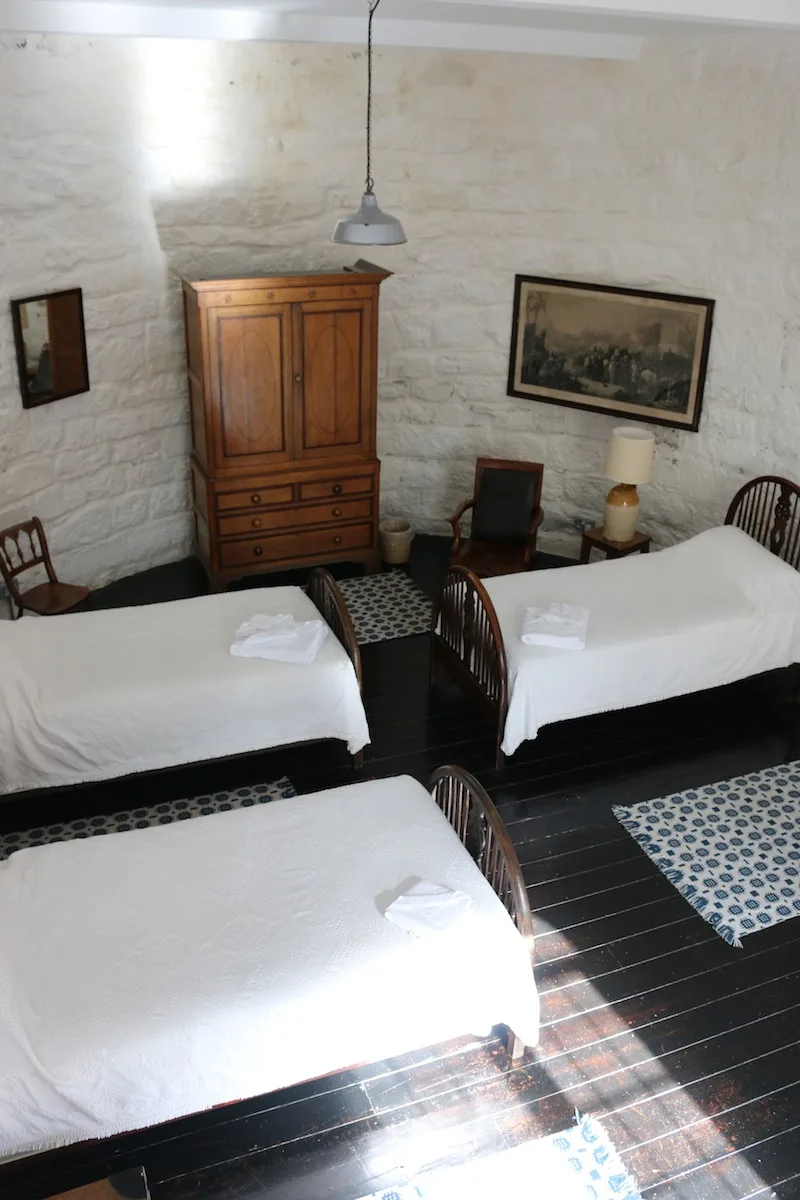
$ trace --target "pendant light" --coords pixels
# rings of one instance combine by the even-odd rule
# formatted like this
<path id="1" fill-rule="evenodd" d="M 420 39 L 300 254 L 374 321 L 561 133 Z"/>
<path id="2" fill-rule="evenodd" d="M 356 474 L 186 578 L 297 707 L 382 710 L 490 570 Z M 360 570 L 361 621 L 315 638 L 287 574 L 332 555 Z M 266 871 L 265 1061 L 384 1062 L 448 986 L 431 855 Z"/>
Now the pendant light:
<path id="1" fill-rule="evenodd" d="M 369 9 L 367 51 L 367 81 L 366 168 L 365 190 L 359 210 L 338 221 L 333 232 L 332 242 L 353 245 L 389 245 L 405 243 L 407 239 L 400 221 L 379 208 L 373 189 L 373 180 L 371 176 L 371 115 L 372 93 L 372 21 L 380 0 L 370 0 Z"/>

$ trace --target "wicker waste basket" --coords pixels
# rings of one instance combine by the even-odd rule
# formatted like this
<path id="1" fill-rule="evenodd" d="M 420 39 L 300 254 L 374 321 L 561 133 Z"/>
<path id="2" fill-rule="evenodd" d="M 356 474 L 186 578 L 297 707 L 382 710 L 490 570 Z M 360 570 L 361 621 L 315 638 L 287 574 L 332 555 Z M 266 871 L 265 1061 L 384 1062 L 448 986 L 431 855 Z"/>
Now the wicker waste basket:
<path id="1" fill-rule="evenodd" d="M 409 521 L 403 518 L 395 517 L 388 517 L 381 520 L 379 526 L 383 560 L 390 564 L 402 564 L 409 561 L 411 542 L 414 536 L 414 531 Z"/>

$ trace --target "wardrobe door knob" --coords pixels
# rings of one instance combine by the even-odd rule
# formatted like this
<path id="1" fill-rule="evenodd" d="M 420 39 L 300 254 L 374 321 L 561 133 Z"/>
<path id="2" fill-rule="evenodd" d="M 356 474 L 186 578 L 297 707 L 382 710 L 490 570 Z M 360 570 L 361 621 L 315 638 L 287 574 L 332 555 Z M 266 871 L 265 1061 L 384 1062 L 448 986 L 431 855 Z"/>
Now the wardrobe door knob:
<path id="1" fill-rule="evenodd" d="M 302 375 L 300 374 L 295 374 L 294 379 L 297 384 L 298 382 L 298 384 L 302 382 Z"/>
<path id="2" fill-rule="evenodd" d="M 260 528 L 262 523 L 260 518 L 255 518 L 252 522 L 252 528 Z"/>
<path id="3" fill-rule="evenodd" d="M 254 556 L 259 557 L 263 554 L 263 548 L 260 546 L 256 546 L 253 550 Z"/>
<path id="4" fill-rule="evenodd" d="M 342 540 L 341 536 L 337 535 L 333 537 L 333 543 L 334 545 L 338 545 L 340 544 Z"/>
<path id="5" fill-rule="evenodd" d="M 251 494 L 251 502 L 254 504 L 260 504 L 261 500 L 260 494 Z"/>
<path id="6" fill-rule="evenodd" d="M 343 511 L 338 507 L 334 507 L 331 514 L 335 517 L 341 517 Z"/>
<path id="7" fill-rule="evenodd" d="M 333 494 L 337 495 L 341 494 L 342 490 L 342 485 L 338 483 L 333 485 L 332 490 Z"/>

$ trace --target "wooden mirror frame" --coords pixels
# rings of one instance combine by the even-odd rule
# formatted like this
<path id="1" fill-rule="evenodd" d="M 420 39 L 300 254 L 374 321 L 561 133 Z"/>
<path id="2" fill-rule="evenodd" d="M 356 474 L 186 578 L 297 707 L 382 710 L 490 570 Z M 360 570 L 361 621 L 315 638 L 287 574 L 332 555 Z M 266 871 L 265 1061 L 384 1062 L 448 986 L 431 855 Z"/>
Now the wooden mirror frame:
<path id="1" fill-rule="evenodd" d="M 22 403 L 24 408 L 32 408 L 90 390 L 82 295 L 82 288 L 73 288 L 23 298 L 11 301 L 11 309 Z M 74 296 L 76 308 L 74 336 L 69 340 L 72 347 L 70 357 L 79 359 L 81 377 L 79 386 L 54 387 L 46 394 L 38 396 L 31 391 L 26 357 L 22 311 L 24 305 Z"/>

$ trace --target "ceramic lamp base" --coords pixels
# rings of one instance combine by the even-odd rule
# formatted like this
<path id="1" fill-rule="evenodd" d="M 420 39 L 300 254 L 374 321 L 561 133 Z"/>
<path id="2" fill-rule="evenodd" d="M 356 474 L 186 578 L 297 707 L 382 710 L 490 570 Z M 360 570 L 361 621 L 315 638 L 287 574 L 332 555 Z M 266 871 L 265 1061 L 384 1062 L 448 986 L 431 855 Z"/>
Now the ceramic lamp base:
<path id="1" fill-rule="evenodd" d="M 618 484 L 608 492 L 605 509 L 603 532 L 604 537 L 614 542 L 629 542 L 635 535 L 639 512 L 639 499 L 636 485 Z"/>

